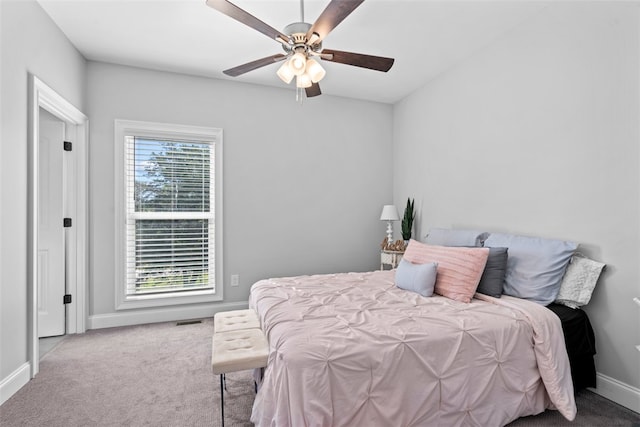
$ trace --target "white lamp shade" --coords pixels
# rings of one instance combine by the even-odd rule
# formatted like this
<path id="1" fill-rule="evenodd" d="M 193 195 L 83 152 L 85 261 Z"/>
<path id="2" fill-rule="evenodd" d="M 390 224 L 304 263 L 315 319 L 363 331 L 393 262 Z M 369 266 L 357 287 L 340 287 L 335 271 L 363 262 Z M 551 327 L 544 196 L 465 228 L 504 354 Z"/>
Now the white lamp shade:
<path id="1" fill-rule="evenodd" d="M 282 79 L 281 80 L 287 84 L 289 84 L 292 80 L 295 75 L 293 71 L 290 66 L 288 60 L 281 65 L 277 72 L 278 77 Z"/>
<path id="2" fill-rule="evenodd" d="M 299 88 L 307 88 L 312 86 L 312 82 L 310 76 L 306 73 L 304 73 L 296 77 L 296 86 Z"/>
<path id="3" fill-rule="evenodd" d="M 400 220 L 397 209 L 394 205 L 384 205 L 383 208 L 380 218 L 380 220 L 393 221 Z"/>
<path id="4" fill-rule="evenodd" d="M 308 73 L 310 77 L 312 82 L 315 83 L 319 82 L 325 76 L 326 72 L 323 68 L 317 61 L 313 59 L 308 59 L 306 66 L 306 73 Z"/>
<path id="5" fill-rule="evenodd" d="M 288 62 L 291 69 L 295 75 L 299 76 L 305 72 L 306 64 L 307 60 L 305 55 L 297 51 Z"/>

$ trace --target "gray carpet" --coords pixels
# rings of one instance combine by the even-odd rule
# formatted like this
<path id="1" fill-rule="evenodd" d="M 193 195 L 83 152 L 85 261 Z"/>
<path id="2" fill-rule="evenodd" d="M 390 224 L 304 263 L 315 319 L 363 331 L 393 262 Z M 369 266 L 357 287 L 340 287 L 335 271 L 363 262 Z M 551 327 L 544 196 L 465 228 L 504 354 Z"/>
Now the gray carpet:
<path id="1" fill-rule="evenodd" d="M 0 426 L 45 426 L 49 427 L 102 426 L 159 426 L 176 427 L 220 425 L 218 377 L 213 375 L 210 368 L 212 319 L 204 319 L 202 323 L 177 326 L 175 322 L 119 328 L 93 330 L 81 335 L 70 335 L 40 361 L 40 374 L 0 407 Z M 548 426 L 617 426 L 640 427 L 640 415 L 584 390 L 577 395 L 578 417 L 572 424 L 555 411 L 548 411 L 537 416 L 518 419 L 509 425 L 513 427 Z M 225 394 L 225 426 L 251 426 L 249 419 L 254 396 L 251 372 L 240 372 L 227 375 L 228 390 Z"/>

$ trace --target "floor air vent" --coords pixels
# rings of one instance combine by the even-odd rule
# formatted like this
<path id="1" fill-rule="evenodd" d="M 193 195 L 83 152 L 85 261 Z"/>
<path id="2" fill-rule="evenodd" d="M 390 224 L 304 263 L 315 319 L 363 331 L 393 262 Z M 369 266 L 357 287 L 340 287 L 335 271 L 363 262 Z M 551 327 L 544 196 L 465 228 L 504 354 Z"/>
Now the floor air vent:
<path id="1" fill-rule="evenodd" d="M 189 320 L 187 321 L 180 321 L 176 323 L 176 326 L 182 326 L 186 325 L 199 324 L 203 322 L 200 320 Z"/>

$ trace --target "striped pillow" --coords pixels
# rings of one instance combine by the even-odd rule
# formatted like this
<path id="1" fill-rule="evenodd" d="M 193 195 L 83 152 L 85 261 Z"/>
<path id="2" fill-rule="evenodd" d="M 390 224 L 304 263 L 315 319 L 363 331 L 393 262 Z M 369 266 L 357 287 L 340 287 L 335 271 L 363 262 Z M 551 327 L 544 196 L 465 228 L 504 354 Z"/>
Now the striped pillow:
<path id="1" fill-rule="evenodd" d="M 448 247 L 424 244 L 411 239 L 403 256 L 406 260 L 416 264 L 422 264 L 435 261 L 438 265 L 435 287 L 435 293 L 457 301 L 470 302 L 475 293 L 486 264 L 489 253 L 489 248 L 478 248 Z"/>

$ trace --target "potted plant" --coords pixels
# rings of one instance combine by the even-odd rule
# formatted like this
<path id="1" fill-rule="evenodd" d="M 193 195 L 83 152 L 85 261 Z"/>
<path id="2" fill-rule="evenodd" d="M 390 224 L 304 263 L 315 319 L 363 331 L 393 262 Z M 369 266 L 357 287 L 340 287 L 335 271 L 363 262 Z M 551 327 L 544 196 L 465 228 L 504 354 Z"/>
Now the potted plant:
<path id="1" fill-rule="evenodd" d="M 414 200 L 408 198 L 406 207 L 404 211 L 404 215 L 402 219 L 401 225 L 402 233 L 403 240 L 407 241 L 411 238 L 412 234 L 413 221 L 415 217 L 414 206 Z"/>

